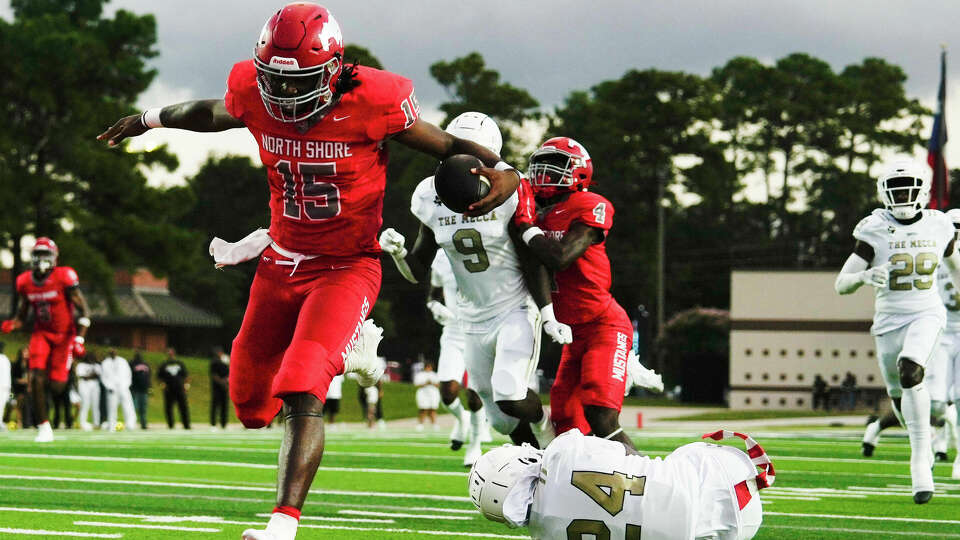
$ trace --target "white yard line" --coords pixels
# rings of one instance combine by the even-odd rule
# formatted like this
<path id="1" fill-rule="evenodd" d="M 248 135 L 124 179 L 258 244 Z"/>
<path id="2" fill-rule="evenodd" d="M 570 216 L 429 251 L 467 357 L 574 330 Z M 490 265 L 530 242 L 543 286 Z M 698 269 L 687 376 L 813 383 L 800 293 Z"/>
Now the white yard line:
<path id="1" fill-rule="evenodd" d="M 32 535 L 48 537 L 53 536 L 83 537 L 94 538 L 122 538 L 123 534 L 117 533 L 104 534 L 98 533 L 90 533 L 66 531 L 38 530 L 0 527 L 0 533 L 13 534 Z"/>
<path id="2" fill-rule="evenodd" d="M 15 479 L 33 481 L 68 482 L 146 486 L 172 487 L 202 489 L 212 489 L 232 491 L 251 491 L 275 493 L 275 488 L 237 485 L 211 484 L 176 482 L 167 482 L 101 479 L 96 478 L 13 475 L 0 474 L 0 479 Z M 311 489 L 309 493 L 316 494 L 351 496 L 436 500 L 454 502 L 463 502 L 470 503 L 471 499 L 466 496 L 459 496 L 424 494 L 418 494 L 399 492 L 377 492 Z"/>
<path id="3" fill-rule="evenodd" d="M 275 470 L 277 466 L 270 464 L 260 464 L 224 461 L 191 460 L 152 458 L 141 458 L 71 455 L 36 454 L 16 453 L 0 453 L 0 457 L 9 457 L 29 459 L 50 459 L 120 463 L 143 463 L 185 465 L 210 466 Z M 467 477 L 468 472 L 394 469 L 370 468 L 332 467 L 320 466 L 318 471 L 370 473 L 377 474 L 396 474 Z"/>
<path id="4" fill-rule="evenodd" d="M 879 516 L 849 515 L 823 514 L 789 513 L 783 512 L 764 512 L 768 515 L 794 517 L 824 518 L 827 519 L 851 519 L 873 521 L 890 521 L 910 523 L 926 523 L 943 524 L 960 525 L 960 520 L 942 520 L 932 519 L 914 518 Z"/>
<path id="5" fill-rule="evenodd" d="M 894 531 L 884 530 L 872 530 L 841 528 L 815 527 L 787 526 L 786 525 L 763 525 L 760 529 L 784 529 L 823 532 L 827 531 L 832 532 L 839 532 L 859 534 L 871 534 L 881 538 L 889 535 L 906 536 L 919 536 L 941 538 L 960 538 L 960 534 L 956 534 L 937 532 Z"/>
<path id="6" fill-rule="evenodd" d="M 258 498 L 240 497 L 232 497 L 190 494 L 158 493 L 123 491 L 91 490 L 41 487 L 13 486 L 4 486 L 3 490 L 12 490 L 36 492 L 65 493 L 102 496 L 125 497 L 172 498 L 264 504 L 272 505 L 273 501 L 271 497 Z M 385 510 L 414 511 L 422 511 L 461 514 L 477 514 L 475 509 L 461 509 L 418 506 L 381 505 L 366 503 L 347 503 L 308 499 L 305 505 L 344 508 L 359 508 Z"/>
<path id="7" fill-rule="evenodd" d="M 74 521 L 73 524 L 76 525 L 105 528 L 119 528 L 142 529 L 162 530 L 186 532 L 194 532 L 217 533 L 221 532 L 221 529 L 204 527 L 186 527 L 159 525 L 133 524 L 93 521 Z"/>
<path id="8" fill-rule="evenodd" d="M 183 522 L 218 524 L 229 523 L 221 517 L 215 516 L 184 516 L 118 513 L 114 512 L 101 512 L 77 510 L 24 508 L 16 507 L 0 507 L 0 512 L 13 512 L 96 517 L 111 517 L 125 519 L 139 519 L 147 522 L 158 523 L 185 523 Z M 384 524 L 391 524 L 396 522 L 392 519 L 366 519 L 360 518 L 314 517 L 310 519 L 321 521 L 345 521 L 361 523 Z M 269 518 L 269 513 L 263 515 Z"/>
<path id="9" fill-rule="evenodd" d="M 424 530 L 396 528 L 358 527 L 327 525 L 300 524 L 300 527 L 331 530 L 360 531 L 372 531 L 420 535 L 441 536 L 465 536 L 479 538 L 492 538 L 529 540 L 529 536 L 506 535 L 489 533 L 471 532 L 462 532 L 431 530 Z"/>
<path id="10" fill-rule="evenodd" d="M 474 516 L 449 516 L 434 514 L 415 514 L 391 512 L 361 511 L 363 510 L 340 510 L 336 513 L 344 515 L 370 516 L 377 517 L 404 518 L 426 519 L 435 520 L 473 520 Z M 309 517 L 305 519 L 313 519 Z"/>

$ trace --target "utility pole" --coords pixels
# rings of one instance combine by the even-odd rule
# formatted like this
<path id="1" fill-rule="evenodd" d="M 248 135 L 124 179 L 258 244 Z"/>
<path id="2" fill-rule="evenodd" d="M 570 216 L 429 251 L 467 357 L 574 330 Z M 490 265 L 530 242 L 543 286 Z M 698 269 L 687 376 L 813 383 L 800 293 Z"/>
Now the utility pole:
<path id="1" fill-rule="evenodd" d="M 665 192 L 665 186 L 668 175 L 665 169 L 657 167 L 656 171 L 657 185 L 657 196 L 656 200 L 657 218 L 657 296 L 656 304 L 657 314 L 656 336 L 662 335 L 665 315 L 665 214 L 663 203 Z M 663 372 L 662 356 L 658 354 L 658 371 Z"/>

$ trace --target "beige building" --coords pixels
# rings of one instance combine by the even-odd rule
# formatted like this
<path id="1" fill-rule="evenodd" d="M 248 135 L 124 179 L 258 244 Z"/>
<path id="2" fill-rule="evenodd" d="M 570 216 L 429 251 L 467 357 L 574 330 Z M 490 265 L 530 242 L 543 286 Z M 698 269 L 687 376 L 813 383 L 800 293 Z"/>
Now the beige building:
<path id="1" fill-rule="evenodd" d="M 734 271 L 731 276 L 731 332 L 730 337 L 729 404 L 732 409 L 810 409 L 812 402 L 812 384 L 817 373 L 825 379 L 836 397 L 847 371 L 853 373 L 857 380 L 860 403 L 874 404 L 886 397 L 875 355 L 874 342 L 869 330 L 873 314 L 873 289 L 865 286 L 853 294 L 842 296 L 834 291 L 835 272 L 811 271 Z"/>

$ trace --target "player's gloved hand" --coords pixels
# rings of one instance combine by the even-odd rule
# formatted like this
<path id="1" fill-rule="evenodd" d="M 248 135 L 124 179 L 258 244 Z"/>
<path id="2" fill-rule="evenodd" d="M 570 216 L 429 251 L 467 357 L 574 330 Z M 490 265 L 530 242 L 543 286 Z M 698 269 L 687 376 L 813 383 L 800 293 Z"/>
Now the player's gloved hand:
<path id="1" fill-rule="evenodd" d="M 573 341 L 572 330 L 569 326 L 556 320 L 553 308 L 552 303 L 543 307 L 540 311 L 543 322 L 543 329 L 557 344 L 568 344 Z"/>
<path id="2" fill-rule="evenodd" d="M 631 349 L 628 354 L 627 369 L 627 384 L 625 385 L 624 396 L 628 395 L 633 386 L 637 386 L 656 393 L 662 393 L 664 387 L 661 375 L 652 370 L 647 368 L 640 363 L 638 355 Z"/>
<path id="3" fill-rule="evenodd" d="M 85 347 L 85 340 L 83 336 L 75 336 L 74 341 L 72 345 L 73 355 L 75 357 L 84 357 L 86 352 Z"/>
<path id="4" fill-rule="evenodd" d="M 386 228 L 381 234 L 379 238 L 379 242 L 381 249 L 392 257 L 403 258 L 407 255 L 407 251 L 404 246 L 405 242 L 405 238 L 402 234 L 391 228 Z"/>
<path id="5" fill-rule="evenodd" d="M 878 289 L 883 289 L 887 287 L 889 279 L 889 264 L 890 263 L 866 269 L 861 274 L 861 278 L 864 283 Z"/>
<path id="6" fill-rule="evenodd" d="M 436 322 L 444 326 L 446 326 L 455 321 L 454 313 L 442 303 L 436 300 L 429 300 L 426 305 Z"/>
<path id="7" fill-rule="evenodd" d="M 22 324 L 19 320 L 15 319 L 11 319 L 5 320 L 0 325 L 0 330 L 3 333 L 9 333 L 20 328 Z"/>

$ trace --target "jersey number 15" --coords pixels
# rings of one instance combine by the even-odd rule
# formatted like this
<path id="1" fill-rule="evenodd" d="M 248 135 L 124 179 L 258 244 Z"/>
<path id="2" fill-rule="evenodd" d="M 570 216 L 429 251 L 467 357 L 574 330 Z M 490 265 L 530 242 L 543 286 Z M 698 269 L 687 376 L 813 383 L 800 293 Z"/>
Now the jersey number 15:
<path id="1" fill-rule="evenodd" d="M 336 217 L 340 212 L 340 195 L 339 188 L 333 183 L 318 181 L 317 177 L 336 176 L 336 162 L 318 163 L 298 163 L 296 172 L 291 169 L 291 162 L 284 160 L 276 162 L 275 167 L 283 178 L 284 216 L 291 219 L 300 220 L 304 213 L 309 221 L 319 221 Z"/>

